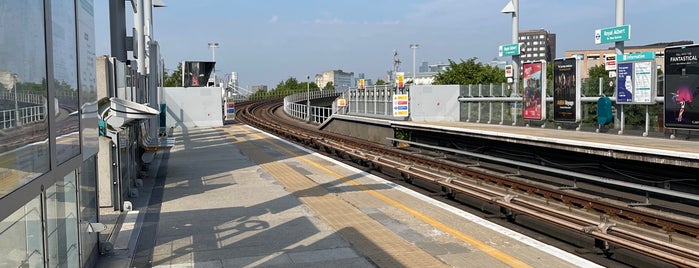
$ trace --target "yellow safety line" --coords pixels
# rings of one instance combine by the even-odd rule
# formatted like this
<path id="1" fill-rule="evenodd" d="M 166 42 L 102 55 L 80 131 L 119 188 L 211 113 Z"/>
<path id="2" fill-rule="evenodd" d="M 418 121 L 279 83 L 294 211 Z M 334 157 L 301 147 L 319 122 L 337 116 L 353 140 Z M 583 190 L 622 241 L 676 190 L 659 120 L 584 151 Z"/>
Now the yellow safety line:
<path id="1" fill-rule="evenodd" d="M 446 233 L 448 233 L 488 254 L 493 257 L 512 267 L 533 267 L 512 256 L 482 242 L 477 239 L 448 226 L 436 219 L 421 213 L 390 198 L 364 185 L 352 180 L 346 179 L 346 177 L 331 170 L 308 159 L 308 158 L 293 152 L 279 145 L 274 143 L 268 139 L 262 139 L 266 142 L 290 155 L 294 156 L 315 167 L 362 190 L 367 192 L 371 195 L 391 205 L 404 211 L 430 225 Z"/>

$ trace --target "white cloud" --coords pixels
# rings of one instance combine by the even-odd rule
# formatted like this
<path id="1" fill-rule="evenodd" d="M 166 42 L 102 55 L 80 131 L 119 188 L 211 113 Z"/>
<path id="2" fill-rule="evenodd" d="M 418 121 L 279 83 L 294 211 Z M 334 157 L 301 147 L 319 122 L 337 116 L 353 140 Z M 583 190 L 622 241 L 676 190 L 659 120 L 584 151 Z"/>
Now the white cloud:
<path id="1" fill-rule="evenodd" d="M 341 20 L 336 18 L 332 19 L 316 19 L 312 22 L 315 24 L 341 24 L 345 23 Z"/>
<path id="2" fill-rule="evenodd" d="M 268 22 L 272 24 L 274 24 L 278 22 L 278 16 L 274 15 Z"/>
<path id="3" fill-rule="evenodd" d="M 396 25 L 400 24 L 400 20 L 390 20 L 392 21 L 387 21 L 379 22 L 376 24 L 383 25 Z"/>

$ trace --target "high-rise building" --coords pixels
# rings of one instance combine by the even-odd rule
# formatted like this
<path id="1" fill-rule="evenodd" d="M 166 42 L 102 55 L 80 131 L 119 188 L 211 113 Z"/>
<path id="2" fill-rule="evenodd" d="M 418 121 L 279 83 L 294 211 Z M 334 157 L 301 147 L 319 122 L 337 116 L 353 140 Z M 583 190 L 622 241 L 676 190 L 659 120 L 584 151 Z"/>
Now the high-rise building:
<path id="1" fill-rule="evenodd" d="M 538 30 L 525 30 L 519 32 L 519 42 L 523 44 L 521 55 L 521 61 L 524 62 L 542 60 L 549 62 L 553 61 L 556 57 L 556 34 L 551 33 L 544 29 L 540 29 Z"/>
<path id="2" fill-rule="evenodd" d="M 260 91 L 265 91 L 265 93 L 268 89 L 267 85 L 254 85 L 251 87 L 251 91 L 254 92 L 252 93 Z"/>
<path id="3" fill-rule="evenodd" d="M 342 92 L 347 90 L 351 87 L 357 86 L 356 85 L 353 72 L 345 72 L 342 70 L 330 70 L 324 72 L 320 74 L 315 74 L 315 82 L 320 88 L 324 88 L 327 84 L 331 82 L 336 92 Z"/>
<path id="4" fill-rule="evenodd" d="M 428 62 L 424 61 L 423 61 L 421 65 L 419 67 L 418 71 L 421 73 L 428 72 L 429 68 L 428 66 Z"/>

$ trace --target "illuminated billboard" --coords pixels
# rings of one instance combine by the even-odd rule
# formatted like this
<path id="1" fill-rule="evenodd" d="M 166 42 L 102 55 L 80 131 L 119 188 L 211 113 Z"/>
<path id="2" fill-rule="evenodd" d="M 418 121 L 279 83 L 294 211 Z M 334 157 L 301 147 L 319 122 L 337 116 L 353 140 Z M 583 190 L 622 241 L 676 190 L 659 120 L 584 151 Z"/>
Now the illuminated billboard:
<path id="1" fill-rule="evenodd" d="M 699 95 L 699 45 L 692 45 L 690 46 L 670 47 L 665 49 L 665 80 L 664 102 L 665 118 L 664 123 L 666 128 L 699 129 L 699 105 L 695 101 Z"/>
<path id="2" fill-rule="evenodd" d="M 579 122 L 581 118 L 581 98 L 580 100 L 581 80 L 579 62 L 578 58 L 564 58 L 562 59 L 555 59 L 553 63 L 553 84 L 554 88 L 553 92 L 554 120 L 562 122 Z"/>
<path id="3" fill-rule="evenodd" d="M 547 84 L 545 72 L 546 68 L 546 61 L 538 61 L 536 62 L 532 62 L 524 63 L 522 69 L 522 77 L 524 85 L 523 100 L 523 119 L 538 120 L 546 120 L 546 84 Z"/>
<path id="4" fill-rule="evenodd" d="M 199 61 L 184 61 L 182 65 L 183 72 L 182 73 L 182 77 L 183 81 L 182 85 L 185 87 L 205 87 L 213 70 L 214 70 L 215 62 Z"/>

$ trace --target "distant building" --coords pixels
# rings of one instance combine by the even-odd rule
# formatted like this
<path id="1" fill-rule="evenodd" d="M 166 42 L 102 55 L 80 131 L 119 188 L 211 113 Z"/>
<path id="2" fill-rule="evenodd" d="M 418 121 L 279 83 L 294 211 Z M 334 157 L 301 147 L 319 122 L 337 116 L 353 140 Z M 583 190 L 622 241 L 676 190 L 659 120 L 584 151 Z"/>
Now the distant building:
<path id="1" fill-rule="evenodd" d="M 252 87 L 251 85 L 251 90 L 253 93 L 256 92 L 261 91 L 265 91 L 265 93 L 268 89 L 267 85 L 253 85 Z"/>
<path id="2" fill-rule="evenodd" d="M 587 78 L 589 69 L 597 65 L 604 65 L 604 55 L 616 55 L 615 47 L 609 47 L 604 49 L 588 50 L 572 50 L 566 51 L 565 56 L 568 57 L 578 57 L 582 59 L 582 78 Z M 677 41 L 673 42 L 666 42 L 637 46 L 624 46 L 624 53 L 627 54 L 641 52 L 654 52 L 656 56 L 655 60 L 659 69 L 664 70 L 664 50 L 666 47 L 683 45 L 690 45 L 694 43 L 693 41 Z"/>
<path id="3" fill-rule="evenodd" d="M 441 72 L 449 70 L 447 69 L 452 65 L 443 63 L 440 63 L 436 64 L 428 65 L 428 69 L 427 72 L 437 73 Z"/>
<path id="4" fill-rule="evenodd" d="M 545 60 L 550 63 L 556 56 L 556 34 L 550 33 L 544 29 L 538 30 L 525 30 L 519 32 L 519 42 L 525 46 L 522 48 L 521 61 L 524 62 L 541 60 Z"/>
<path id="5" fill-rule="evenodd" d="M 320 88 L 324 88 L 331 81 L 336 92 L 342 92 L 347 90 L 351 87 L 355 87 L 356 83 L 353 72 L 345 72 L 342 70 L 330 70 L 324 72 L 320 74 L 315 74 L 315 82 Z"/>
<path id="6" fill-rule="evenodd" d="M 428 62 L 424 61 L 419 67 L 418 71 L 421 73 L 426 72 L 428 72 Z"/>
<path id="7" fill-rule="evenodd" d="M 494 59 L 488 63 L 487 64 L 493 67 L 496 67 L 500 69 L 504 69 L 507 64 L 508 64 L 507 61 L 498 60 L 497 58 L 495 59 Z"/>

